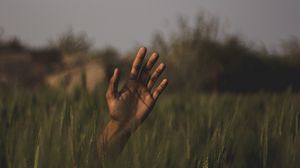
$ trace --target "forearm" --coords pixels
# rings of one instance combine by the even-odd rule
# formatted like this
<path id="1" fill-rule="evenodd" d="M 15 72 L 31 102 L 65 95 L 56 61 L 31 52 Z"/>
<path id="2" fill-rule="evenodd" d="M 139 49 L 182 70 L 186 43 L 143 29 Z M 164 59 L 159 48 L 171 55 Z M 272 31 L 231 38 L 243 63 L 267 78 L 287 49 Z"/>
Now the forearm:
<path id="1" fill-rule="evenodd" d="M 112 120 L 109 121 L 109 122 L 102 133 L 98 136 L 97 141 L 97 149 L 98 155 L 100 159 L 106 158 L 107 156 L 111 158 L 115 158 L 118 153 L 120 153 L 126 144 L 131 134 L 131 131 L 124 125 Z"/>

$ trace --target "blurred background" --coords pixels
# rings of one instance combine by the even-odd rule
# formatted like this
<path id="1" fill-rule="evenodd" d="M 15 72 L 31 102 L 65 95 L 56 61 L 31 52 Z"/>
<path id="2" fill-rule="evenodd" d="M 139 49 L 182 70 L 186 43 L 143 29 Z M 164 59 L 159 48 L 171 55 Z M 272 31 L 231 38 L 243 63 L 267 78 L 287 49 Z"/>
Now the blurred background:
<path id="1" fill-rule="evenodd" d="M 63 78 L 70 89 L 79 84 L 80 74 L 83 69 L 87 77 L 87 85 L 91 89 L 110 75 L 113 68 L 118 65 L 123 65 L 127 67 L 137 48 L 141 46 L 147 46 L 150 51 L 157 51 L 161 54 L 162 60 L 167 62 L 169 69 L 168 75 L 171 79 L 171 89 L 179 89 L 228 91 L 249 92 L 263 90 L 280 91 L 288 89 L 299 90 L 299 45 L 300 23 L 296 21 L 300 13 L 296 8 L 300 3 L 292 0 L 286 1 L 238 1 L 234 0 L 222 1 L 162 1 L 141 1 L 133 0 L 124 2 L 112 1 L 41 1 L 33 0 L 19 1 L 1 1 L 0 14 L 0 57 L 1 61 L 0 86 L 18 86 L 34 88 L 47 85 L 53 87 L 58 85 Z"/>
<path id="2" fill-rule="evenodd" d="M 1 0 L 0 5 L 0 136 L 0 167 L 86 167 L 94 164 L 93 153 L 93 145 L 95 137 L 103 128 L 108 119 L 107 109 L 103 97 L 107 82 L 115 67 L 120 67 L 124 81 L 137 50 L 140 46 L 146 46 L 149 52 L 159 52 L 161 61 L 167 63 L 167 70 L 164 75 L 169 77 L 170 85 L 154 113 L 129 144 L 121 158 L 113 167 L 145 167 L 146 162 L 149 167 L 295 167 L 299 166 L 300 126 L 300 94 L 300 24 L 297 20 L 300 16 L 300 2 L 296 0 L 212 0 L 166 0 L 162 1 L 130 0 L 126 1 L 104 0 Z M 141 152 L 146 150 L 150 151 L 148 155 Z"/>

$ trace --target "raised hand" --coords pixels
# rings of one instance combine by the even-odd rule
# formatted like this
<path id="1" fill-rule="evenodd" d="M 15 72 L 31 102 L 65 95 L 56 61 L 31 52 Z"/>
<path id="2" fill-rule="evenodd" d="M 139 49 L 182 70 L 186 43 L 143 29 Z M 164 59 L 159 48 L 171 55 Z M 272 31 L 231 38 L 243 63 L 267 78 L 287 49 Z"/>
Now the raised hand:
<path id="1" fill-rule="evenodd" d="M 110 113 L 111 119 L 132 131 L 143 122 L 151 111 L 153 107 L 159 96 L 166 87 L 167 85 L 167 79 L 163 79 L 157 87 L 153 89 L 154 85 L 159 77 L 165 69 L 165 64 L 161 63 L 152 74 L 151 71 L 159 57 L 157 53 L 153 53 L 143 66 L 143 61 L 146 55 L 146 48 L 142 47 L 138 52 L 132 64 L 132 67 L 130 72 L 129 79 L 122 89 L 118 92 L 118 84 L 120 73 L 118 69 L 115 69 L 113 76 L 111 78 L 107 92 L 106 97 Z"/>
<path id="2" fill-rule="evenodd" d="M 130 136 L 147 117 L 153 108 L 159 96 L 166 87 L 168 82 L 167 79 L 163 79 L 158 86 L 154 88 L 155 84 L 165 68 L 165 64 L 162 63 L 158 65 L 156 69 L 152 72 L 151 71 L 159 57 L 157 53 L 153 53 L 145 63 L 143 64 L 146 53 L 146 48 L 140 48 L 133 62 L 128 81 L 126 83 L 123 88 L 119 91 L 118 88 L 120 73 L 119 69 L 115 69 L 112 77 L 111 77 L 106 95 L 106 98 L 109 109 L 111 119 L 102 133 L 97 140 L 97 150 L 100 157 L 104 156 L 108 153 L 113 158 L 122 150 Z"/>

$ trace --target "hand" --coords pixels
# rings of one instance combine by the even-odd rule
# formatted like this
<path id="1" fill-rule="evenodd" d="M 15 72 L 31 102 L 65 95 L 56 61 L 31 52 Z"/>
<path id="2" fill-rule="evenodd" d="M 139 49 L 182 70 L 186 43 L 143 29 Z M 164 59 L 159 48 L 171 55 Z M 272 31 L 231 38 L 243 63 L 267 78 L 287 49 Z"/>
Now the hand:
<path id="1" fill-rule="evenodd" d="M 165 68 L 165 64 L 161 63 L 154 72 L 150 72 L 159 57 L 157 53 L 153 53 L 143 66 L 143 61 L 145 57 L 146 53 L 146 48 L 142 47 L 144 48 L 140 48 L 133 62 L 129 77 L 129 79 L 122 89 L 118 92 L 118 84 L 120 76 L 120 72 L 119 69 L 115 69 L 113 75 L 110 80 L 108 89 L 106 94 L 106 98 L 110 113 L 111 121 L 124 128 L 131 132 L 135 130 L 147 117 L 151 111 L 155 104 L 159 96 L 163 91 L 166 87 L 168 82 L 167 79 L 163 79 L 158 86 L 154 90 L 153 88 L 157 80 L 164 70 Z"/>
<path id="2" fill-rule="evenodd" d="M 111 119 L 97 139 L 97 149 L 99 157 L 99 160 L 103 160 L 103 157 L 108 156 L 113 159 L 121 152 L 128 140 L 132 132 L 136 130 L 141 123 L 147 118 L 159 96 L 166 87 L 168 82 L 167 79 L 163 79 L 157 87 L 153 89 L 156 82 L 159 77 L 165 69 L 165 65 L 162 63 L 157 67 L 155 71 L 151 72 L 151 70 L 158 59 L 158 53 L 153 53 L 143 66 L 143 61 L 146 54 L 146 48 L 141 48 L 138 52 L 133 62 L 128 81 L 120 91 L 118 89 L 120 74 L 119 70 L 115 68 L 113 75 L 110 80 L 107 92 L 106 97 Z"/>

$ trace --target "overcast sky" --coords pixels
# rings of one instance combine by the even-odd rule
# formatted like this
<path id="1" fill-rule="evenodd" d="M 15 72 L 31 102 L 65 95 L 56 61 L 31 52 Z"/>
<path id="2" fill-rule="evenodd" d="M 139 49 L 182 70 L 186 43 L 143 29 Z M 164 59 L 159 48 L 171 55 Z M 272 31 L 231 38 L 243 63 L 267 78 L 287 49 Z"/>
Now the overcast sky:
<path id="1" fill-rule="evenodd" d="M 221 22 L 225 22 L 230 32 L 235 32 L 241 34 L 246 38 L 250 40 L 254 40 L 259 43 L 263 42 L 271 47 L 276 47 L 279 41 L 287 38 L 293 35 L 300 37 L 300 0 L 0 0 L 0 25 L 5 31 L 5 37 L 14 36 L 20 37 L 24 41 L 32 45 L 37 46 L 45 44 L 50 39 L 54 38 L 71 27 L 76 32 L 84 31 L 95 43 L 95 47 L 103 47 L 107 45 L 112 45 L 123 51 L 128 50 L 138 45 L 148 45 L 154 32 L 158 30 L 160 31 L 167 32 L 172 29 L 178 15 L 183 15 L 192 18 L 202 10 L 220 18 Z"/>

